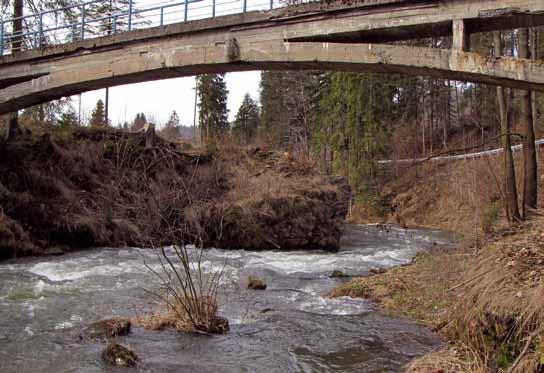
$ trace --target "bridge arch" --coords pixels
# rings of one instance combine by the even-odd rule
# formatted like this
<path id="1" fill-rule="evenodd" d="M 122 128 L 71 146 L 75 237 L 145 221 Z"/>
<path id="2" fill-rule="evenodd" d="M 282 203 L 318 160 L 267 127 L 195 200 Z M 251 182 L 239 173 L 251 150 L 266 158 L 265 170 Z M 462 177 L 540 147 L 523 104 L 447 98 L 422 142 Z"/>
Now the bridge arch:
<path id="1" fill-rule="evenodd" d="M 87 91 L 118 85 L 202 74 L 257 70 L 331 70 L 353 72 L 395 73 L 436 77 L 544 91 L 544 65 L 527 60 L 508 58 L 487 58 L 474 53 L 452 50 L 380 44 L 357 44 L 314 42 L 287 42 L 283 40 L 271 40 L 255 42 L 240 42 L 232 38 L 219 43 L 183 45 L 175 41 L 161 42 L 157 45 L 145 45 L 70 56 L 49 65 L 46 69 L 30 71 L 28 75 L 20 74 L 18 82 L 12 75 L 12 84 L 7 85 L 0 93 L 0 114 Z"/>
<path id="2" fill-rule="evenodd" d="M 338 2 L 336 6 L 313 3 L 294 9 L 287 8 L 264 12 L 251 12 L 130 31 L 109 36 L 42 48 L 0 57 L 0 115 L 62 97 L 111 86 L 208 73 L 259 70 L 329 70 L 359 72 L 397 73 L 410 75 L 435 77 L 533 90 L 544 91 L 544 62 L 504 57 L 492 58 L 469 52 L 470 33 L 540 25 L 544 25 L 544 3 L 530 0 L 420 0 L 374 0 L 351 6 Z M 448 34 L 453 36 L 453 49 L 425 48 L 381 43 L 417 37 L 443 36 Z"/>

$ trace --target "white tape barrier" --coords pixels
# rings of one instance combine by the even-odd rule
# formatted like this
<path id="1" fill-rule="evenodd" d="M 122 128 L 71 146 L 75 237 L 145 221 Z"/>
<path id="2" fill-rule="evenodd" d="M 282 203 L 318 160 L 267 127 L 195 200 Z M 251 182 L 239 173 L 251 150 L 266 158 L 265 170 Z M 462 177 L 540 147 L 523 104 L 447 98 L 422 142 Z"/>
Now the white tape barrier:
<path id="1" fill-rule="evenodd" d="M 403 159 L 397 160 L 378 160 L 377 162 L 378 164 L 401 163 L 415 163 L 425 161 L 443 161 L 458 160 L 476 158 L 489 155 L 497 155 L 503 152 L 503 148 L 500 148 L 491 150 L 465 154 L 448 156 L 442 156 L 430 158 Z M 512 151 L 516 151 L 522 149 L 522 144 L 518 145 L 511 146 Z M 544 138 L 539 140 L 535 141 L 535 145 L 538 146 L 544 143 Z"/>

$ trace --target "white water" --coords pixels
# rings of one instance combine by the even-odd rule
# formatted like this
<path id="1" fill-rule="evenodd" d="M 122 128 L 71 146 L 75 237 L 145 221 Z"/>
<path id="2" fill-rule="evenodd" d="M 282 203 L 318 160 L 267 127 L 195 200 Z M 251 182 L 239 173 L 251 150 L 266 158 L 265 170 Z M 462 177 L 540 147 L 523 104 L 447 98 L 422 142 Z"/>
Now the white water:
<path id="1" fill-rule="evenodd" d="M 335 372 L 380 371 L 396 371 L 410 358 L 435 346 L 437 341 L 429 332 L 416 325 L 382 316 L 366 301 L 347 298 L 328 299 L 326 292 L 346 279 L 329 278 L 332 270 L 340 270 L 349 275 L 364 275 L 373 267 L 388 267 L 409 262 L 415 254 L 433 244 L 447 243 L 450 238 L 436 231 L 392 229 L 386 231 L 374 226 L 352 226 L 347 230 L 340 253 L 298 251 L 292 252 L 264 251 L 260 252 L 207 250 L 202 265 L 205 274 L 223 270 L 220 313 L 230 320 L 231 331 L 228 335 L 205 339 L 169 332 L 147 332 L 137 328 L 124 341 L 134 347 L 145 362 L 147 371 L 238 372 L 244 370 L 270 372 L 326 371 Z M 134 316 L 148 309 L 150 298 L 144 289 L 158 290 L 159 284 L 146 266 L 160 272 L 162 268 L 155 252 L 147 249 L 129 248 L 121 250 L 100 249 L 63 256 L 26 259 L 0 265 L 0 372 L 102 372 L 111 370 L 100 361 L 99 352 L 103 345 L 102 341 L 80 341 L 76 334 L 92 321 L 114 316 Z M 248 275 L 263 277 L 269 286 L 261 292 L 244 289 Z"/>

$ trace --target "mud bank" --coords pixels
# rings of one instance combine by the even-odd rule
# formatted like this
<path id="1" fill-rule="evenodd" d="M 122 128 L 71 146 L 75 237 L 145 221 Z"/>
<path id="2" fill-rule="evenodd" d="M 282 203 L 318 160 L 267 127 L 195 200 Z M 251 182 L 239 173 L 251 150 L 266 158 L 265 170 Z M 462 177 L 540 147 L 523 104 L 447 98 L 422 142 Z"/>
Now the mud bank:
<path id="1" fill-rule="evenodd" d="M 344 220 L 348 208 L 349 188 L 342 179 L 324 179 L 314 173 L 311 167 L 291 158 L 288 154 L 279 154 L 258 149 L 247 150 L 232 146 L 219 148 L 210 152 L 183 151 L 176 145 L 159 139 L 155 147 L 146 147 L 143 135 L 112 131 L 79 129 L 63 139 L 54 139 L 49 136 L 21 138 L 11 143 L 0 144 L 0 258 L 41 254 L 58 254 L 75 249 L 99 246 L 143 246 L 168 243 L 174 235 L 201 241 L 207 246 L 255 249 L 314 249 L 337 250 Z"/>

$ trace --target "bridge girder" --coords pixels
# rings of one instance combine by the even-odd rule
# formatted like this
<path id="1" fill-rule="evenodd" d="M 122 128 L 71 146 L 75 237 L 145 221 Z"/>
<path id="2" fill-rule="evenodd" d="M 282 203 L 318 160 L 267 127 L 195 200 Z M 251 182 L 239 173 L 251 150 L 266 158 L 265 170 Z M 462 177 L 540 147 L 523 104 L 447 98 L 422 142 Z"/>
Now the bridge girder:
<path id="1" fill-rule="evenodd" d="M 377 44 L 315 43 L 293 43 L 282 40 L 270 40 L 262 42 L 242 42 L 235 39 L 228 39 L 221 43 L 182 45 L 175 41 L 159 42 L 156 48 L 138 46 L 85 54 L 56 61 L 55 65 L 47 64 L 49 70 L 27 68 L 29 80 L 8 86 L 0 91 L 0 115 L 51 100 L 91 90 L 124 84 L 207 73 L 258 70 L 276 70 L 303 69 L 360 72 L 395 73 L 438 77 L 525 89 L 544 91 L 544 63 L 540 61 L 524 60 L 504 57 L 500 58 L 489 58 L 465 51 Z"/>

